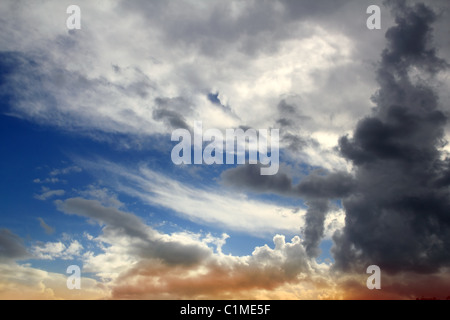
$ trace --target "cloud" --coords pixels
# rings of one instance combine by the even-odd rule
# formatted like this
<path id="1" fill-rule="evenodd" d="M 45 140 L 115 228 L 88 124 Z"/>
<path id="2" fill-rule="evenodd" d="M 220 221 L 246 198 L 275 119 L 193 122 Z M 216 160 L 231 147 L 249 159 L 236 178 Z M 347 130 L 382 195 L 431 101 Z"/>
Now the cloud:
<path id="1" fill-rule="evenodd" d="M 325 219 L 327 214 L 329 210 L 329 205 L 328 201 L 323 199 L 319 200 L 313 200 L 307 201 L 308 209 L 305 218 L 305 226 L 303 234 L 304 238 L 304 244 L 306 251 L 310 257 L 318 257 L 321 252 L 319 246 L 321 241 L 324 236 L 325 228 Z"/>
<path id="2" fill-rule="evenodd" d="M 218 188 L 203 188 L 180 181 L 142 165 L 135 168 L 131 166 L 126 167 L 103 160 L 94 161 L 80 160 L 84 167 L 111 184 L 115 191 L 127 194 L 143 201 L 147 204 L 159 206 L 169 209 L 185 218 L 200 224 L 210 226 L 220 226 L 225 232 L 229 230 L 236 230 L 259 236 L 276 233 L 296 233 L 304 225 L 303 210 L 294 210 L 293 206 L 251 199 L 244 195 L 233 192 L 226 192 Z"/>
<path id="3" fill-rule="evenodd" d="M 74 242 L 47 242 L 33 247 L 41 257 L 59 259 L 65 256 L 82 256 L 86 269 L 105 279 L 117 279 L 114 297 L 275 297 L 275 289 L 292 298 L 325 296 L 314 288 L 325 288 L 340 297 L 326 266 L 314 265 L 320 239 L 340 229 L 334 236 L 335 270 L 364 273 L 363 265 L 377 263 L 382 269 L 404 276 L 399 285 L 392 277 L 387 288 L 390 297 L 410 297 L 425 287 L 412 285 L 417 272 L 437 272 L 430 280 L 434 287 L 448 274 L 449 198 L 450 165 L 443 151 L 447 121 L 448 85 L 434 85 L 447 65 L 431 42 L 436 15 L 422 4 L 409 7 L 405 1 L 389 1 L 395 21 L 383 10 L 383 27 L 396 24 L 386 32 L 387 45 L 374 80 L 371 69 L 384 33 L 368 31 L 365 24 L 367 1 L 220 1 L 171 3 L 140 1 L 82 2 L 84 32 L 68 32 L 53 23 L 65 19 L 65 4 L 52 1 L 22 4 L 12 1 L 1 1 L 0 11 L 11 13 L 2 18 L 0 65 L 0 98 L 5 101 L 2 112 L 16 117 L 95 137 L 120 133 L 137 142 L 163 136 L 178 127 L 188 128 L 193 121 L 203 119 L 205 126 L 220 128 L 280 128 L 283 152 L 291 163 L 324 168 L 304 177 L 296 185 L 287 173 L 263 177 L 255 174 L 256 166 L 244 166 L 224 172 L 221 179 L 230 189 L 197 187 L 142 166 L 138 170 L 105 162 L 98 163 L 116 191 L 166 209 L 197 223 L 259 235 L 302 232 L 303 239 L 295 237 L 288 243 L 281 235 L 274 238 L 275 248 L 259 246 L 250 257 L 225 256 L 219 253 L 225 239 L 184 233 L 165 235 L 147 226 L 141 219 L 123 209 L 123 204 L 103 190 L 80 192 L 82 197 L 56 202 L 60 211 L 97 221 L 102 227 L 102 234 L 89 240 L 102 252 L 86 251 Z M 303 199 L 308 208 L 296 212 L 291 206 L 251 198 L 236 192 L 236 188 Z M 49 291 L 48 283 L 35 279 L 54 276 L 22 265 L 18 277 L 29 276 L 32 295 L 63 296 Z M 8 261 L 23 254 L 21 240 L 6 230 L 0 232 L 1 256 Z M 340 282 L 349 297 L 362 297 L 365 280 L 349 274 L 346 282 Z M 436 37 L 448 56 L 448 21 L 445 11 Z M 25 287 L 14 276 L 14 269 L 1 269 L 11 279 L 12 297 Z M 36 198 L 42 200 L 64 195 L 64 190 L 43 189 Z M 75 171 L 69 168 L 53 170 L 50 178 L 35 183 L 57 182 L 55 177 Z M 346 220 L 342 209 L 334 208 L 330 199 L 343 199 Z M 378 81 L 380 90 L 369 100 L 374 81 Z M 449 7 L 445 0 L 428 5 Z M 427 277 L 418 277 L 418 282 L 425 285 Z M 375 105 L 373 113 L 359 121 Z M 345 172 L 353 167 L 355 175 Z M 216 245 L 217 255 L 209 246 Z"/>
<path id="4" fill-rule="evenodd" d="M 43 180 L 39 179 L 41 178 L 37 178 L 33 180 L 33 182 L 38 184 L 49 183 L 57 183 L 61 181 L 57 178 L 47 178 Z"/>
<path id="5" fill-rule="evenodd" d="M 190 129 L 190 127 L 186 122 L 186 121 L 183 116 L 178 113 L 174 111 L 163 109 L 156 109 L 153 113 L 153 119 L 158 120 L 162 120 L 166 121 L 166 122 L 170 128 L 175 129 L 181 128 L 184 129 Z"/>
<path id="6" fill-rule="evenodd" d="M 0 229 L 0 261 L 10 261 L 27 258 L 29 255 L 25 247 L 21 238 L 13 233 L 7 229 Z"/>
<path id="7" fill-rule="evenodd" d="M 82 171 L 82 169 L 76 166 L 71 166 L 61 169 L 55 169 L 50 172 L 50 176 L 53 176 L 66 175 L 70 173 L 78 173 Z"/>
<path id="8" fill-rule="evenodd" d="M 227 234 L 217 239 L 209 234 L 205 236 L 185 232 L 169 234 L 163 234 L 146 225 L 142 220 L 133 214 L 124 212 L 112 207 L 104 207 L 98 201 L 72 198 L 57 202 L 58 209 L 68 214 L 74 214 L 98 221 L 102 226 L 102 234 L 90 240 L 97 244 L 100 252 L 87 251 L 83 254 L 84 270 L 96 274 L 108 283 L 113 299 L 131 298 L 135 299 L 190 298 L 201 298 L 262 295 L 283 285 L 305 282 L 310 283 L 306 276 L 310 275 L 318 281 L 327 277 L 324 272 L 330 266 L 318 264 L 309 258 L 300 238 L 296 236 L 288 243 L 284 235 L 277 235 L 273 238 L 274 248 L 267 246 L 256 247 L 251 255 L 239 257 L 223 254 L 221 248 L 226 242 Z M 216 253 L 209 247 L 210 243 L 217 246 Z M 57 255 L 64 249 L 56 250 Z M 57 247 L 54 242 L 51 247 Z"/>
<path id="9" fill-rule="evenodd" d="M 34 258 L 38 259 L 51 260 L 59 259 L 68 260 L 72 260 L 76 257 L 78 257 L 82 254 L 83 247 L 77 240 L 73 240 L 69 245 L 67 245 L 61 242 L 54 242 L 40 243 L 32 247 L 31 252 Z"/>
<path id="10" fill-rule="evenodd" d="M 42 187 L 42 189 L 43 193 L 39 195 L 34 195 L 34 198 L 40 200 L 44 201 L 55 196 L 61 196 L 65 194 L 65 191 L 61 189 L 55 190 L 51 190 L 45 187 Z"/>
<path id="11" fill-rule="evenodd" d="M 36 218 L 39 220 L 40 226 L 44 229 L 45 233 L 49 235 L 54 233 L 55 231 L 55 229 L 47 224 L 45 222 L 41 217 Z"/>
<path id="12" fill-rule="evenodd" d="M 121 211 L 113 207 L 105 207 L 95 200 L 87 200 L 80 198 L 72 198 L 64 201 L 56 201 L 58 209 L 67 214 L 74 214 L 92 219 L 104 225 L 103 231 L 105 235 L 104 241 L 110 242 L 115 237 L 124 238 L 127 243 L 132 240 L 133 246 L 128 249 L 141 256 L 159 259 L 168 264 L 191 264 L 195 263 L 211 254 L 209 247 L 190 243 L 181 243 L 159 233 L 145 224 L 136 215 Z"/>
<path id="13" fill-rule="evenodd" d="M 404 2 L 387 2 L 391 8 L 397 24 L 386 31 L 387 47 L 384 51 L 376 77 L 381 89 L 372 97 L 376 107 L 371 115 L 359 121 L 352 137 L 344 136 L 338 141 L 341 155 L 355 166 L 355 177 L 343 172 L 320 174 L 316 171 L 304 178 L 295 187 L 288 175 L 282 173 L 274 177 L 260 177 L 254 174 L 252 166 L 243 166 L 223 172 L 222 179 L 226 185 L 288 196 L 299 196 L 306 199 L 309 207 L 305 217 L 304 235 L 307 252 L 312 256 L 318 256 L 318 244 L 324 233 L 324 223 L 329 204 L 326 199 L 342 199 L 346 215 L 346 227 L 335 234 L 333 251 L 337 270 L 355 270 L 363 265 L 378 264 L 384 270 L 391 272 L 410 270 L 417 272 L 435 272 L 450 262 L 445 252 L 450 232 L 446 213 L 449 208 L 448 179 L 449 161 L 443 157 L 442 149 L 445 145 L 444 128 L 447 122 L 446 113 L 441 110 L 435 91 L 420 78 L 421 72 L 427 81 L 449 67 L 443 59 L 437 57 L 437 51 L 432 45 L 432 24 L 437 16 L 422 3 L 410 7 Z M 298 113 L 294 105 L 283 102 L 279 104 L 280 120 L 288 128 L 292 126 L 290 118 L 282 115 L 289 114 L 294 119 Z M 297 118 L 294 123 L 304 120 Z"/>
<path id="14" fill-rule="evenodd" d="M 305 148 L 309 144 L 314 143 L 311 138 L 305 135 L 303 136 L 296 132 L 298 127 L 303 127 L 305 123 L 312 120 L 310 117 L 302 115 L 299 107 L 294 103 L 289 103 L 286 99 L 282 99 L 279 103 L 277 107 L 279 112 L 279 117 L 275 123 L 283 129 L 281 138 L 281 142 L 287 143 L 287 148 L 295 152 L 298 152 Z"/>
<path id="15" fill-rule="evenodd" d="M 287 120 L 288 113 L 277 114 L 276 105 L 283 101 L 294 106 L 289 97 L 300 96 L 305 103 L 295 108 L 303 108 L 296 115 L 305 119 L 313 119 L 305 132 L 299 133 L 295 126 L 287 129 L 283 139 L 293 150 L 311 142 L 309 135 L 321 128 L 330 128 L 330 120 L 323 120 L 323 114 L 329 115 L 334 106 L 324 102 L 322 91 L 334 87 L 316 80 L 330 75 L 339 67 L 347 68 L 351 65 L 353 40 L 334 28 L 322 28 L 319 23 L 328 20 L 340 24 L 333 15 L 346 3 L 313 5 L 306 1 L 296 4 L 286 1 L 248 3 L 211 1 L 201 6 L 182 1 L 176 7 L 169 3 L 151 4 L 140 1 L 130 2 L 122 1 L 106 6 L 86 1 L 78 3 L 84 10 L 83 23 L 90 26 L 79 33 L 68 33 L 65 27 L 57 28 L 48 20 L 40 16 L 64 17 L 65 9 L 63 4 L 27 4 L 30 10 L 21 10 L 10 0 L 1 4 L 3 12 L 13 12 L 4 22 L 5 33 L 0 40 L 2 45 L 1 61 L 4 72 L 1 91 L 8 99 L 7 114 L 78 133 L 104 137 L 116 133 L 125 134 L 133 140 L 150 135 L 167 134 L 175 127 L 186 128 L 196 120 L 203 120 L 206 126 L 219 129 L 247 126 L 255 128 L 269 128 L 274 126 L 273 119 Z M 319 161 L 330 165 L 338 160 L 326 149 L 317 145 L 311 149 L 302 148 L 304 161 Z M 207 96 L 217 92 L 221 105 L 214 103 Z M 109 21 L 117 21 L 113 27 L 105 29 L 104 25 Z M 351 81 L 351 88 L 361 82 Z M 33 33 L 29 32 L 34 26 L 39 26 Z M 351 114 L 341 118 L 352 119 Z M 349 84 L 341 78 L 338 82 Z M 13 39 L 21 38 L 20 44 Z"/>
<path id="16" fill-rule="evenodd" d="M 118 278 L 113 289 L 113 298 L 151 299 L 158 298 L 176 299 L 191 298 L 220 298 L 269 296 L 271 291 L 290 283 L 300 286 L 303 279 L 308 283 L 307 277 L 315 268 L 317 272 L 316 276 L 320 277 L 320 268 L 308 259 L 300 240 L 297 236 L 287 243 L 284 236 L 276 235 L 273 240 L 275 245 L 274 249 L 268 246 L 256 247 L 251 256 L 237 257 L 218 255 L 198 266 L 193 266 L 189 268 L 182 268 L 175 266 L 168 268 L 161 264 L 150 261 L 142 261 Z"/>
<path id="17" fill-rule="evenodd" d="M 330 199 L 340 199 L 349 195 L 356 190 L 354 181 L 352 175 L 342 172 L 335 172 L 321 175 L 316 171 L 303 178 L 297 185 L 293 185 L 292 180 L 287 174 L 281 172 L 273 176 L 260 176 L 258 166 L 254 165 L 245 165 L 224 171 L 221 176 L 224 184 L 239 189 L 245 189 L 257 192 L 271 193 L 291 197 L 298 197 L 306 200 L 307 211 L 306 212 L 302 235 L 304 239 L 304 245 L 309 257 L 318 257 L 320 253 L 319 245 L 325 235 L 325 229 L 330 227 L 326 222 L 327 213 L 337 210 L 330 203 Z M 338 227 L 342 227 L 341 223 Z"/>
<path id="18" fill-rule="evenodd" d="M 112 192 L 107 188 L 103 187 L 103 188 L 96 185 L 91 184 L 84 190 L 78 190 L 79 194 L 84 198 L 93 200 L 97 200 L 104 205 L 119 208 L 123 207 L 125 205 L 118 199 L 118 195 Z"/>
<path id="19" fill-rule="evenodd" d="M 8 264 L 0 264 L 0 281 L 2 288 L 0 291 L 0 299 L 5 300 L 59 300 L 63 299 L 76 300 L 81 299 L 85 300 L 96 299 L 100 299 L 108 297 L 108 290 L 105 285 L 91 278 L 81 276 L 81 290 L 68 290 L 66 283 L 68 274 L 64 274 L 66 270 L 64 270 L 60 273 L 49 272 L 31 267 L 30 265 Z"/>
<path id="20" fill-rule="evenodd" d="M 264 192 L 277 194 L 287 196 L 291 196 L 309 198 L 335 199 L 344 197 L 352 193 L 355 189 L 355 184 L 352 176 L 347 173 L 338 171 L 329 173 L 317 171 L 312 172 L 301 180 L 297 185 L 292 184 L 292 180 L 286 173 L 280 172 L 276 175 L 270 176 L 261 176 L 259 172 L 260 165 L 244 165 L 224 171 L 221 175 L 222 180 L 225 185 L 236 188 L 251 190 L 257 192 Z"/>
<path id="21" fill-rule="evenodd" d="M 191 102 L 181 97 L 177 98 L 157 98 L 155 101 L 157 108 L 154 109 L 153 114 L 153 119 L 157 121 L 162 121 L 172 130 L 181 128 L 184 129 L 191 130 L 191 127 L 187 123 L 183 113 L 187 115 L 192 115 L 193 108 Z"/>
<path id="22" fill-rule="evenodd" d="M 446 300 L 450 294 L 449 287 L 448 268 L 434 274 L 419 274 L 415 272 L 400 272 L 394 275 L 382 273 L 381 278 L 381 290 L 367 290 L 365 283 L 366 277 L 354 275 L 341 277 L 336 283 L 342 289 L 342 298 L 352 300 L 414 300 L 423 298 L 428 299 Z"/>
<path id="23" fill-rule="evenodd" d="M 261 164 L 256 165 L 243 165 L 230 169 L 224 171 L 221 175 L 222 180 L 225 185 L 242 190 L 249 189 L 258 192 L 269 192 L 281 194 L 289 194 L 292 190 L 292 179 L 287 174 L 280 172 L 275 175 L 265 176 L 260 174 Z"/>
<path id="24" fill-rule="evenodd" d="M 0 263 L 0 281 L 4 290 L 0 290 L 0 297 L 10 299 L 97 299 L 106 298 L 119 299 L 130 298 L 137 299 L 230 298 L 234 297 L 275 298 L 297 298 L 302 296 L 301 288 L 308 288 L 308 295 L 312 298 L 319 298 L 323 293 L 315 288 L 315 283 L 322 287 L 331 280 L 326 274 L 327 265 L 321 265 L 308 258 L 300 238 L 296 236 L 287 242 L 283 235 L 276 235 L 273 239 L 273 248 L 267 245 L 256 247 L 251 255 L 240 257 L 222 254 L 220 247 L 225 244 L 227 234 L 217 239 L 209 234 L 204 236 L 185 232 L 170 234 L 162 234 L 145 225 L 139 218 L 132 214 L 118 211 L 114 208 L 103 207 L 95 200 L 67 199 L 66 202 L 57 202 L 60 209 L 78 213 L 81 216 L 94 219 L 103 224 L 101 236 L 86 238 L 98 247 L 97 252 L 85 251 L 82 245 L 76 239 L 66 244 L 62 242 L 50 242 L 34 245 L 31 249 L 34 258 L 50 260 L 60 259 L 64 260 L 81 259 L 83 263 L 83 272 L 92 272 L 102 279 L 102 283 L 82 276 L 82 290 L 67 290 L 66 285 L 67 276 L 64 269 L 61 273 L 51 273 L 24 265 Z M 146 234 L 136 233 L 136 229 L 148 229 Z M 207 244 L 217 245 L 216 254 Z M 117 225 L 118 221 L 126 223 L 124 229 Z M 9 255 L 16 258 L 18 254 Z M 278 287 L 283 289 L 274 292 Z M 20 240 L 19 236 L 13 239 Z"/>
<path id="25" fill-rule="evenodd" d="M 356 191 L 356 187 L 353 176 L 345 172 L 319 173 L 318 171 L 314 171 L 303 179 L 301 181 L 298 185 L 294 187 L 295 191 L 301 196 L 309 198 L 316 198 L 333 199 L 345 197 Z"/>
<path id="26" fill-rule="evenodd" d="M 147 239 L 151 230 L 146 227 L 138 217 L 111 207 L 107 208 L 103 207 L 97 200 L 87 200 L 80 198 L 72 198 L 64 201 L 59 200 L 56 202 L 58 209 L 68 214 L 74 214 L 94 219 L 101 224 L 107 224 L 110 228 L 123 230 L 124 233 L 132 237 Z"/>
<path id="27" fill-rule="evenodd" d="M 450 208 L 448 182 L 446 178 L 450 169 L 449 159 L 443 157 L 442 148 L 444 144 L 444 128 L 447 124 L 447 117 L 439 104 L 435 91 L 424 81 L 415 82 L 412 73 L 433 77 L 439 72 L 447 69 L 447 63 L 438 57 L 432 43 L 432 25 L 437 15 L 424 4 L 409 6 L 403 1 L 388 1 L 397 23 L 386 32 L 388 44 L 382 55 L 377 77 L 380 88 L 372 99 L 377 105 L 372 114 L 359 122 L 351 138 L 346 135 L 339 140 L 341 154 L 355 165 L 356 192 L 342 201 L 346 212 L 346 227 L 334 236 L 335 245 L 333 249 L 336 262 L 335 268 L 341 270 L 353 270 L 362 265 L 377 264 L 384 271 L 394 273 L 406 271 L 421 273 L 433 273 L 449 265 L 450 261 L 447 249 L 450 242 L 450 221 L 448 215 Z"/>
<path id="28" fill-rule="evenodd" d="M 23 260 L 37 257 L 41 259 L 53 259 L 57 258 L 70 259 L 79 254 L 82 247 L 80 243 L 75 240 L 67 247 L 63 244 L 58 242 L 48 243 L 39 247 L 34 246 L 28 250 L 24 245 L 21 238 L 7 229 L 0 229 L 0 299 L 4 300 L 49 299 L 96 299 L 108 297 L 108 289 L 102 284 L 93 279 L 82 276 L 81 280 L 82 290 L 67 290 L 65 269 L 58 273 L 49 272 L 31 267 L 30 264 L 18 264 L 17 260 Z"/>

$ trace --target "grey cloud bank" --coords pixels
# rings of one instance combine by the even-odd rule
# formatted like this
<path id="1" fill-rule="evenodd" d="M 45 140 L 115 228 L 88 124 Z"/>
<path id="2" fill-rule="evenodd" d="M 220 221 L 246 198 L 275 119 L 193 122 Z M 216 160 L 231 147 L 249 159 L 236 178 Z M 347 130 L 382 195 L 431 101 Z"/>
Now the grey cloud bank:
<path id="1" fill-rule="evenodd" d="M 376 264 L 389 273 L 409 271 L 423 273 L 432 273 L 449 266 L 450 224 L 449 159 L 442 148 L 446 145 L 444 130 L 447 125 L 448 106 L 440 104 L 436 90 L 426 83 L 448 69 L 448 63 L 438 56 L 433 40 L 433 24 L 437 17 L 433 10 L 423 4 L 410 5 L 404 1 L 387 1 L 387 6 L 391 8 L 396 24 L 386 31 L 387 48 L 382 52 L 380 63 L 376 73 L 380 89 L 371 97 L 376 106 L 371 114 L 358 122 L 352 136 L 344 136 L 339 139 L 339 150 L 342 156 L 353 164 L 354 175 L 338 172 L 319 175 L 314 173 L 302 179 L 299 184 L 294 186 L 290 177 L 282 172 L 272 177 L 259 177 L 254 174 L 255 169 L 250 166 L 242 166 L 222 173 L 222 180 L 226 185 L 288 196 L 298 196 L 305 199 L 308 209 L 305 219 L 304 244 L 310 257 L 319 255 L 318 246 L 324 234 L 324 220 L 329 209 L 329 199 L 341 199 L 346 215 L 346 224 L 343 230 L 337 232 L 333 237 L 334 243 L 332 250 L 336 262 L 333 266 L 336 270 L 356 272 L 367 265 Z M 293 110 L 283 102 L 279 107 L 285 113 Z M 290 125 L 289 120 L 280 118 L 286 125 Z"/>

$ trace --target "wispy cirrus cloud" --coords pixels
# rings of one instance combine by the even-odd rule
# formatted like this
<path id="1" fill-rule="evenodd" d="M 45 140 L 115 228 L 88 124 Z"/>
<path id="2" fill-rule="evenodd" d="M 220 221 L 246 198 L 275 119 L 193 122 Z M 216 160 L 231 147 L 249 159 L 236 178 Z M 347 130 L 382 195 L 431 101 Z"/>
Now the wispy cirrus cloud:
<path id="1" fill-rule="evenodd" d="M 224 229 L 237 230 L 250 233 L 255 235 L 264 233 L 283 232 L 296 233 L 303 224 L 303 209 L 265 201 L 251 199 L 244 194 L 238 194 L 212 188 L 202 188 L 191 185 L 187 182 L 181 182 L 144 166 L 126 167 L 106 161 L 99 160 L 95 162 L 80 160 L 85 167 L 102 177 L 113 177 L 111 183 L 117 191 L 137 198 L 148 204 L 160 206 L 171 210 L 185 218 L 201 224 L 223 227 Z"/>
<path id="2" fill-rule="evenodd" d="M 40 194 L 35 194 L 34 197 L 36 199 L 44 201 L 56 196 L 61 196 L 65 194 L 65 190 L 60 189 L 54 190 L 52 190 L 46 187 L 42 187 L 42 193 Z"/>

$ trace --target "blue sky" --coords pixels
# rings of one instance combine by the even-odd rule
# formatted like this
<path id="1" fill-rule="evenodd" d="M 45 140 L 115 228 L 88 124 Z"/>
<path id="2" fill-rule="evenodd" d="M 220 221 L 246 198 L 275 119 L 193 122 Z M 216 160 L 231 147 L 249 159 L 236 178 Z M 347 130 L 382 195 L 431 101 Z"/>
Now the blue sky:
<path id="1" fill-rule="evenodd" d="M 85 136 L 61 131 L 51 127 L 38 125 L 3 114 L 2 119 L 2 146 L 4 150 L 2 177 L 5 182 L 2 186 L 8 186 L 2 193 L 10 195 L 1 202 L 1 211 L 9 214 L 2 215 L 2 225 L 23 237 L 31 246 L 37 242 L 58 241 L 66 234 L 74 237 L 83 243 L 83 233 L 99 234 L 100 228 L 91 225 L 78 217 L 66 216 L 56 209 L 54 200 L 79 195 L 87 190 L 93 192 L 99 190 L 124 203 L 127 209 L 139 216 L 160 231 L 168 233 L 182 230 L 197 233 L 211 232 L 216 235 L 226 233 L 231 236 L 223 248 L 224 254 L 249 255 L 256 246 L 263 245 L 271 240 L 271 235 L 266 233 L 255 233 L 250 235 L 243 231 L 238 231 L 219 225 L 205 225 L 193 222 L 181 216 L 172 210 L 159 206 L 153 206 L 127 194 L 121 193 L 114 189 L 117 177 L 110 177 L 108 173 L 87 167 L 83 169 L 82 164 L 86 161 L 106 161 L 125 166 L 135 167 L 142 164 L 192 186 L 206 189 L 220 185 L 220 173 L 236 165 L 214 166 L 193 166 L 190 172 L 171 164 L 169 148 L 165 151 L 147 149 L 143 150 L 133 150 L 117 148 L 109 141 L 97 141 Z M 282 203 L 288 207 L 296 208 L 305 206 L 302 200 L 268 194 L 264 195 L 249 192 L 249 196 L 264 202 Z M 46 234 L 45 229 L 41 227 L 38 217 L 42 219 L 56 231 L 51 234 Z M 325 240 L 323 258 L 330 258 L 329 246 Z M 39 266 L 47 263 L 34 259 L 30 259 L 31 264 Z M 62 271 L 57 268 L 64 268 L 64 262 L 55 267 L 50 265 L 52 271 Z M 174 145 L 169 136 L 158 137 L 167 140 L 167 144 Z M 45 194 L 53 191 L 63 191 L 63 194 Z M 297 234 L 292 231 L 291 236 Z"/>

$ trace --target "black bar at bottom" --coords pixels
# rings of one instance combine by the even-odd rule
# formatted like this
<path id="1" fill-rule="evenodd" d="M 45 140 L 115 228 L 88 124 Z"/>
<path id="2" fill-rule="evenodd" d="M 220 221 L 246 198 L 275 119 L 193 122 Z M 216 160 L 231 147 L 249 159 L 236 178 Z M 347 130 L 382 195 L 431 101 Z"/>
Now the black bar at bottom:
<path id="1" fill-rule="evenodd" d="M 410 315 L 416 317 L 421 313 L 428 316 L 446 313 L 450 305 L 450 301 L 418 301 L 414 300 L 408 301 L 325 301 L 241 300 L 183 300 L 169 301 L 165 300 L 139 301 L 131 301 L 104 300 L 100 301 L 0 301 L 0 306 L 6 314 L 9 309 L 16 314 L 29 312 L 34 317 L 37 310 L 45 311 L 47 315 L 59 316 L 69 314 L 86 318 L 99 317 L 103 319 L 111 315 L 113 319 L 125 316 L 126 320 L 137 317 L 147 319 L 292 319 L 300 319 L 331 316 L 347 317 L 364 319 L 370 316 L 378 316 L 383 318 L 395 316 L 395 312 L 399 311 L 399 319 L 405 319 Z"/>

